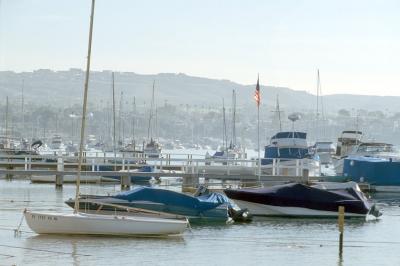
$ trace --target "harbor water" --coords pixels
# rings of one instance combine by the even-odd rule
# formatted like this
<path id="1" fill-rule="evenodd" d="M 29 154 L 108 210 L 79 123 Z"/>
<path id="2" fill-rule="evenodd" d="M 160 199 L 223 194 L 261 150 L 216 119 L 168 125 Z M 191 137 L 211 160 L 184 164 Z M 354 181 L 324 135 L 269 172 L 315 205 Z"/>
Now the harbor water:
<path id="1" fill-rule="evenodd" d="M 31 184 L 29 180 L 9 180 L 0 179 L 0 265 L 210 265 L 379 265 L 400 265 L 400 257 L 398 252 L 400 248 L 400 194 L 373 195 L 384 215 L 379 220 L 345 220 L 343 255 L 339 255 L 338 241 L 339 235 L 336 219 L 298 219 L 276 218 L 257 218 L 247 224 L 212 224 L 194 225 L 181 236 L 156 238 L 67 236 L 57 236 L 37 235 L 30 230 L 23 220 L 21 227 L 21 234 L 15 236 L 14 231 L 21 221 L 23 210 L 27 208 L 34 210 L 62 210 L 66 212 L 73 212 L 63 201 L 75 196 L 75 185 L 64 185 L 63 189 L 56 190 L 53 184 Z M 83 185 L 81 193 L 100 194 L 115 193 L 120 189 L 119 185 Z"/>

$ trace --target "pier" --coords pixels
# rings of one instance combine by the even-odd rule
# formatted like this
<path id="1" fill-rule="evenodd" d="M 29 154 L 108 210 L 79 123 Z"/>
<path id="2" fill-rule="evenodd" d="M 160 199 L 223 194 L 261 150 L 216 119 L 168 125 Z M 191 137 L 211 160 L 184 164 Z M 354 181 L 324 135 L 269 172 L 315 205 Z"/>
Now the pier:
<path id="1" fill-rule="evenodd" d="M 166 153 L 157 158 L 148 157 L 144 157 L 142 153 L 130 153 L 130 157 L 123 153 L 119 153 L 118 156 L 108 156 L 108 154 L 99 152 L 89 154 L 85 152 L 82 167 L 82 176 L 90 176 L 105 177 L 109 176 L 118 177 L 122 187 L 131 187 L 130 177 L 134 176 L 155 177 L 153 178 L 168 177 L 181 177 L 183 180 L 183 187 L 194 187 L 199 184 L 199 178 L 218 180 L 225 182 L 229 180 L 245 182 L 287 182 L 291 181 L 306 182 L 311 178 L 307 167 L 308 163 L 308 159 L 297 159 L 293 165 L 286 165 L 278 159 L 273 159 L 272 164 L 260 166 L 261 174 L 256 160 L 240 159 L 215 159 L 193 158 L 192 154 L 179 155 L 178 159 L 176 154 L 170 154 Z M 28 178 L 35 176 L 55 176 L 55 182 L 57 186 L 62 186 L 64 177 L 77 174 L 77 157 L 72 154 L 52 154 L 50 155 L 9 155 L 0 157 L 0 175 L 5 175 L 10 178 L 14 176 L 20 176 Z M 156 169 L 152 172 L 142 172 L 137 170 L 144 166 L 152 166 Z M 111 171 L 101 171 L 100 166 L 104 166 L 114 169 Z"/>

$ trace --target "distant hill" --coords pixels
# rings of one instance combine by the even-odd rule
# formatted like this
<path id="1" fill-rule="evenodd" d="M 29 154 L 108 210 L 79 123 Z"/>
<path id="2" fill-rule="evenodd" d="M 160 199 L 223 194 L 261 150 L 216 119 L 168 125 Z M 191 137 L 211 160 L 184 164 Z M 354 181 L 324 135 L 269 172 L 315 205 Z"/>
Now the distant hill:
<path id="1" fill-rule="evenodd" d="M 255 85 L 243 85 L 227 80 L 221 80 L 189 76 L 184 74 L 164 73 L 153 75 L 143 75 L 130 72 L 116 72 L 115 77 L 115 86 L 118 98 L 122 90 L 125 100 L 131 102 L 135 95 L 138 102 L 150 101 L 153 81 L 155 81 L 156 101 L 160 104 L 167 102 L 171 104 L 182 104 L 210 106 L 220 106 L 223 98 L 230 105 L 231 99 L 231 93 L 234 88 L 237 93 L 237 104 L 245 107 L 254 105 L 253 97 Z M 22 80 L 24 80 L 24 92 L 26 101 L 59 106 L 69 106 L 76 103 L 80 104 L 84 79 L 84 72 L 79 69 L 72 69 L 65 71 L 54 71 L 42 69 L 31 72 L 16 73 L 11 71 L 0 71 L 0 89 L 1 95 L 16 99 L 21 97 Z M 335 112 L 340 109 L 358 109 L 390 111 L 397 111 L 400 104 L 400 97 L 392 96 L 372 96 L 339 94 L 326 96 L 323 99 L 326 111 Z M 275 105 L 276 97 L 279 93 L 281 107 L 289 111 L 297 111 L 309 109 L 315 109 L 315 96 L 304 91 L 299 91 L 283 87 L 261 86 L 263 104 L 271 107 Z M 94 71 L 91 75 L 89 98 L 92 104 L 101 104 L 105 105 L 107 101 L 111 102 L 111 71 Z"/>

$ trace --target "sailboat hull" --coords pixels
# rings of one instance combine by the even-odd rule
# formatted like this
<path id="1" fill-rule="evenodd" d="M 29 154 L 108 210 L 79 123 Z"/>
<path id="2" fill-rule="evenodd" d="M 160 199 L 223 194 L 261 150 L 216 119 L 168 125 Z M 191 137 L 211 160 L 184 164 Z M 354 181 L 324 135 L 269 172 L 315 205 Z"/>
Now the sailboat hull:
<path id="1" fill-rule="evenodd" d="M 135 236 L 156 235 L 171 235 L 180 234 L 184 232 L 188 225 L 187 220 L 167 219 L 148 217 L 133 217 L 119 216 L 103 215 L 85 214 L 81 213 L 73 214 L 38 212 L 25 211 L 24 214 L 27 224 L 35 233 L 42 234 L 62 234 L 85 235 L 105 235 L 126 236 L 137 235 Z"/>

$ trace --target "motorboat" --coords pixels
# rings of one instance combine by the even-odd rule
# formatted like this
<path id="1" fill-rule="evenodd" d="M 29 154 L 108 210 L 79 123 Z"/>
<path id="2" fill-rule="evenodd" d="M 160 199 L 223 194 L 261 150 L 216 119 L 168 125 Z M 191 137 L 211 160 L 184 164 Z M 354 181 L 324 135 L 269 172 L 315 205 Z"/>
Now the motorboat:
<path id="1" fill-rule="evenodd" d="M 127 212 L 123 208 L 115 209 L 114 206 L 121 206 L 148 210 L 184 216 L 189 218 L 191 222 L 197 222 L 201 221 L 212 222 L 228 222 L 232 220 L 243 221 L 250 219 L 248 212 L 240 210 L 230 199 L 223 194 L 219 193 L 210 193 L 206 190 L 193 196 L 182 193 L 164 189 L 149 187 L 136 187 L 134 189 L 111 196 L 82 195 L 79 200 L 79 207 L 82 212 L 109 214 L 114 214 L 118 212 L 122 214 Z M 73 208 L 76 200 L 68 199 L 65 203 Z"/>
<path id="2" fill-rule="evenodd" d="M 356 147 L 362 142 L 361 140 L 363 135 L 361 131 L 355 130 L 357 131 L 351 130 L 347 130 L 342 132 L 341 136 L 339 137 L 337 141 L 336 156 L 339 157 L 343 157 L 349 155 L 354 149 Z"/>
<path id="3" fill-rule="evenodd" d="M 51 149 L 55 150 L 62 149 L 64 145 L 63 146 L 62 137 L 59 135 L 54 135 L 51 140 L 50 147 Z"/>
<path id="4" fill-rule="evenodd" d="M 319 157 L 314 155 L 309 152 L 309 147 L 307 141 L 307 133 L 296 131 L 285 131 L 283 132 L 279 132 L 271 137 L 269 145 L 265 146 L 264 154 L 264 158 L 261 159 L 262 171 L 266 174 L 272 174 L 272 168 L 275 163 L 280 165 L 278 168 L 280 175 L 296 175 L 297 170 L 296 166 L 301 163 L 303 169 L 308 169 L 309 173 L 318 173 L 320 164 Z"/>
<path id="5" fill-rule="evenodd" d="M 338 145 L 339 152 L 337 152 L 334 158 L 334 166 L 336 175 L 340 176 L 345 174 L 344 170 L 344 166 L 345 160 L 349 157 L 363 157 L 381 158 L 394 161 L 400 161 L 400 155 L 395 148 L 393 144 L 386 143 L 382 142 L 368 141 L 361 142 L 361 139 L 356 139 L 343 141 L 343 138 L 339 138 Z M 348 143 L 345 145 L 342 143 Z M 368 162 L 368 158 L 366 159 Z"/>
<path id="6" fill-rule="evenodd" d="M 277 216 L 300 217 L 338 217 L 338 206 L 344 206 L 345 210 L 345 217 L 366 217 L 366 215 L 371 214 L 377 217 L 381 215 L 373 203 L 372 205 L 361 191 L 356 183 L 352 182 L 342 186 L 328 188 L 324 185 L 311 186 L 299 183 L 292 183 L 264 188 L 256 188 L 228 189 L 224 190 L 225 194 L 234 201 L 241 208 L 247 208 L 252 215 L 259 216 Z"/>
<path id="7" fill-rule="evenodd" d="M 320 161 L 320 164 L 324 165 L 333 163 L 332 162 L 332 156 L 335 155 L 336 151 L 336 149 L 332 141 L 317 141 L 313 147 L 312 148 L 314 154 L 318 156 Z"/>

